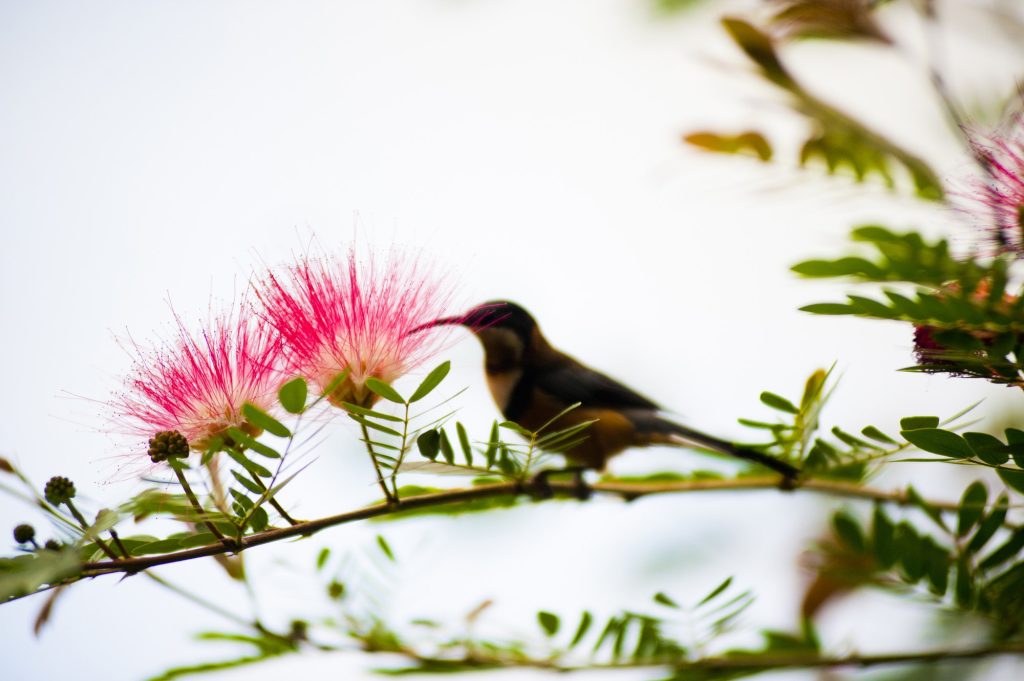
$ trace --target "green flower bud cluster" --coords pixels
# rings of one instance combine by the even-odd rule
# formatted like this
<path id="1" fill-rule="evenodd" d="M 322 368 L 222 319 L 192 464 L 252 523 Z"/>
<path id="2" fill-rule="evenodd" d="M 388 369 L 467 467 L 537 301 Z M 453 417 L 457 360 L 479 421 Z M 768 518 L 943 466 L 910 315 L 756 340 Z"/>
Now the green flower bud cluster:
<path id="1" fill-rule="evenodd" d="M 159 463 L 171 458 L 180 458 L 187 457 L 189 453 L 189 445 L 185 437 L 177 431 L 162 431 L 155 434 L 149 441 L 149 456 L 154 463 Z"/>

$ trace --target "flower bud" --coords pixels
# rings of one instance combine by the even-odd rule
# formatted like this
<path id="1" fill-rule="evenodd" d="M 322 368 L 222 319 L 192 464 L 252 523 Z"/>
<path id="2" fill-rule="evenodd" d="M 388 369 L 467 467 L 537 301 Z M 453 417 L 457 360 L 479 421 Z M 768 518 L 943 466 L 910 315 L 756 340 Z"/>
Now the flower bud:
<path id="1" fill-rule="evenodd" d="M 28 524 L 19 524 L 14 528 L 13 533 L 14 538 L 17 543 L 22 544 L 32 542 L 35 536 L 35 531 L 34 527 Z"/>
<path id="2" fill-rule="evenodd" d="M 61 476 L 53 476 L 46 484 L 44 488 L 44 497 L 51 504 L 58 505 L 66 503 L 76 496 L 75 484 L 68 478 Z"/>
<path id="3" fill-rule="evenodd" d="M 185 437 L 177 431 L 162 431 L 155 434 L 149 441 L 148 455 L 155 464 L 171 458 L 180 458 L 187 457 L 189 453 L 189 445 Z"/>

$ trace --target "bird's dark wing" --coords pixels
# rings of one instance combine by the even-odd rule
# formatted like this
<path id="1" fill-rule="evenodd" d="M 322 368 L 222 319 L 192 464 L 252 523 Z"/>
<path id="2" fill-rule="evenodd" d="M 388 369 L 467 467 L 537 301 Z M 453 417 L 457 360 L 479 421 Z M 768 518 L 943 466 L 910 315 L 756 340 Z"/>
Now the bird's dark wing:
<path id="1" fill-rule="evenodd" d="M 578 402 L 585 407 L 600 407 L 620 409 L 645 409 L 656 410 L 661 409 L 657 404 L 615 380 L 601 373 L 591 369 L 568 357 L 566 361 L 555 367 L 537 373 L 535 377 L 535 387 L 570 404 Z"/>

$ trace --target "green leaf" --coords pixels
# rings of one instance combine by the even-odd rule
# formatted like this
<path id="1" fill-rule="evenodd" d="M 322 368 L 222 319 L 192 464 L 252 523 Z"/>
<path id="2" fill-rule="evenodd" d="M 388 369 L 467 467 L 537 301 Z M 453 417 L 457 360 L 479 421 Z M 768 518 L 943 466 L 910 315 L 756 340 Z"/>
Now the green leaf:
<path id="1" fill-rule="evenodd" d="M 934 429 L 939 425 L 939 418 L 932 416 L 913 416 L 901 419 L 900 424 L 901 430 Z"/>
<path id="2" fill-rule="evenodd" d="M 895 542 L 901 565 L 908 582 L 917 582 L 925 575 L 925 556 L 922 539 L 908 522 L 902 522 L 896 527 Z"/>
<path id="3" fill-rule="evenodd" d="M 308 392 L 308 388 L 306 380 L 300 376 L 289 381 L 282 385 L 278 392 L 278 399 L 283 408 L 290 413 L 295 414 L 300 414 L 304 410 Z"/>
<path id="4" fill-rule="evenodd" d="M 251 403 L 247 402 L 242 405 L 242 413 L 246 420 L 254 426 L 278 437 L 290 437 L 291 433 L 289 429 L 264 411 Z"/>
<path id="5" fill-rule="evenodd" d="M 981 518 L 984 512 L 987 499 L 987 491 L 984 485 L 979 481 L 974 481 L 965 491 L 961 499 L 958 512 L 958 537 L 964 537 Z"/>
<path id="6" fill-rule="evenodd" d="M 177 550 L 192 548 L 219 543 L 215 536 L 210 532 L 199 532 L 177 540 Z"/>
<path id="7" fill-rule="evenodd" d="M 253 512 L 249 520 L 250 525 L 255 532 L 262 532 L 268 527 L 269 519 L 267 512 L 263 507 L 257 507 Z"/>
<path id="8" fill-rule="evenodd" d="M 232 496 L 245 511 L 247 511 L 253 507 L 253 501 L 244 494 L 233 488 L 232 487 L 229 491 Z"/>
<path id="9" fill-rule="evenodd" d="M 791 268 L 792 271 L 806 277 L 835 277 L 859 275 L 872 279 L 877 279 L 882 277 L 884 273 L 877 265 L 863 258 L 855 257 L 846 257 L 831 261 L 821 260 L 811 260 L 799 263 Z"/>
<path id="10" fill-rule="evenodd" d="M 450 464 L 454 463 L 454 451 L 446 432 L 442 430 L 440 433 L 440 447 L 441 453 L 446 462 Z"/>
<path id="11" fill-rule="evenodd" d="M 922 511 L 934 522 L 945 531 L 949 531 L 942 517 L 941 511 L 930 504 L 911 486 L 907 487 L 907 496 L 910 503 L 918 508 Z"/>
<path id="12" fill-rule="evenodd" d="M 837 426 L 832 428 L 832 432 L 835 437 L 850 447 L 856 449 L 869 448 L 879 450 L 881 448 L 874 444 L 870 443 L 844 431 Z"/>
<path id="13" fill-rule="evenodd" d="M 764 76 L 772 82 L 783 87 L 790 87 L 794 84 L 791 77 L 779 60 L 772 42 L 771 38 L 747 21 L 734 17 L 726 17 L 721 20 L 723 26 L 733 40 L 746 54 L 753 61 L 760 67 Z"/>
<path id="14" fill-rule="evenodd" d="M 402 422 L 403 418 L 392 415 L 366 408 L 361 406 L 346 402 L 342 402 L 343 407 L 349 412 L 362 416 L 395 422 Z"/>
<path id="15" fill-rule="evenodd" d="M 357 414 L 349 413 L 348 417 L 367 428 L 388 434 L 399 438 L 402 436 L 401 432 L 389 427 L 377 423 L 366 417 Z"/>
<path id="16" fill-rule="evenodd" d="M 896 441 L 882 432 L 874 426 L 868 426 L 863 428 L 861 432 L 864 436 L 879 442 L 887 444 L 895 445 L 899 444 Z"/>
<path id="17" fill-rule="evenodd" d="M 703 598 L 696 606 L 699 607 L 706 604 L 715 598 L 727 589 L 732 583 L 733 579 L 732 575 L 724 580 Z"/>
<path id="18" fill-rule="evenodd" d="M 226 452 L 230 457 L 251 473 L 259 477 L 269 478 L 273 476 L 269 470 L 250 460 L 241 453 L 231 449 L 227 449 Z"/>
<path id="19" fill-rule="evenodd" d="M 78 551 L 72 548 L 66 548 L 58 551 L 44 550 L 11 558 L 0 558 L 0 603 L 12 597 L 33 593 L 41 586 L 56 584 L 69 577 L 76 575 L 80 569 L 80 563 Z"/>
<path id="20" fill-rule="evenodd" d="M 760 394 L 760 401 L 768 407 L 791 414 L 795 414 L 799 413 L 797 407 L 788 400 L 771 392 L 765 391 Z"/>
<path id="21" fill-rule="evenodd" d="M 425 397 L 437 387 L 449 373 L 451 366 L 449 361 L 445 361 L 430 372 L 420 384 L 409 399 L 409 403 L 415 402 Z"/>
<path id="22" fill-rule="evenodd" d="M 436 459 L 438 455 L 440 446 L 440 433 L 436 430 L 428 430 L 420 434 L 417 438 L 417 447 L 422 456 L 432 461 Z"/>
<path id="23" fill-rule="evenodd" d="M 329 547 L 323 547 L 319 552 L 316 561 L 316 569 L 320 570 L 323 568 L 330 556 L 330 552 L 331 552 Z"/>
<path id="24" fill-rule="evenodd" d="M 875 557 L 881 567 L 888 568 L 894 565 L 898 557 L 894 541 L 894 526 L 882 509 L 881 505 L 876 504 L 873 515 L 872 526 L 872 545 Z"/>
<path id="25" fill-rule="evenodd" d="M 615 635 L 624 627 L 624 621 L 617 617 L 612 616 L 609 620 L 602 632 L 599 636 L 593 648 L 593 652 L 596 653 L 601 647 L 607 638 Z"/>
<path id="26" fill-rule="evenodd" d="M 885 319 L 895 318 L 898 315 L 886 305 L 876 300 L 851 294 L 847 296 L 852 307 L 856 309 L 859 313 Z"/>
<path id="27" fill-rule="evenodd" d="M 1007 450 L 1007 446 L 997 438 L 987 433 L 975 432 L 967 432 L 962 435 L 978 458 L 984 462 L 993 465 L 1000 465 L 1007 462 L 1009 458 L 1009 454 Z"/>
<path id="28" fill-rule="evenodd" d="M 1024 468 L 1024 431 L 1014 428 L 1006 428 L 1005 435 L 1010 447 L 1012 456 L 1014 461 L 1019 468 Z"/>
<path id="29" fill-rule="evenodd" d="M 723 135 L 708 131 L 702 131 L 685 135 L 683 140 L 692 145 L 712 152 L 734 154 L 748 154 L 756 157 L 763 161 L 769 161 L 772 156 L 772 148 L 768 141 L 759 133 L 751 131 L 735 135 Z"/>
<path id="30" fill-rule="evenodd" d="M 584 431 L 598 420 L 588 420 L 566 428 L 543 436 L 536 441 L 536 446 L 541 449 L 552 452 L 560 452 L 571 448 L 576 442 L 581 441 L 574 438 L 579 434 Z"/>
<path id="31" fill-rule="evenodd" d="M 845 512 L 837 512 L 832 519 L 833 528 L 836 534 L 845 545 L 856 553 L 864 553 L 866 547 L 866 543 L 860 526 L 854 518 Z"/>
<path id="32" fill-rule="evenodd" d="M 842 303 L 817 303 L 800 307 L 798 310 L 809 313 L 823 315 L 850 315 L 856 313 L 855 309 L 850 305 Z"/>
<path id="33" fill-rule="evenodd" d="M 388 559 L 395 563 L 396 559 L 392 550 L 387 542 L 382 535 L 377 535 L 376 540 L 379 547 Z"/>
<path id="34" fill-rule="evenodd" d="M 988 541 L 992 538 L 1002 525 L 1006 517 L 1009 506 L 1009 500 L 1006 494 L 1001 494 L 997 500 L 991 512 L 980 524 L 977 531 L 967 546 L 966 551 L 967 555 L 974 554 L 981 550 Z"/>
<path id="35" fill-rule="evenodd" d="M 591 613 L 585 610 L 582 614 L 581 619 L 574 636 L 569 646 L 570 649 L 574 648 L 584 637 L 592 624 L 593 619 Z"/>
<path id="36" fill-rule="evenodd" d="M 404 399 L 392 386 L 385 382 L 373 377 L 368 377 L 365 382 L 366 387 L 380 397 L 395 403 L 404 405 L 406 403 Z"/>
<path id="37" fill-rule="evenodd" d="M 974 452 L 963 437 L 953 432 L 936 428 L 922 428 L 913 430 L 901 430 L 901 436 L 921 450 L 955 459 L 972 458 Z"/>
<path id="38" fill-rule="evenodd" d="M 1024 470 L 1016 470 L 1004 468 L 998 468 L 997 473 L 1002 481 L 1010 488 L 1020 493 L 1024 494 Z"/>
<path id="39" fill-rule="evenodd" d="M 668 607 L 675 608 L 679 608 L 678 604 L 665 594 L 662 592 L 658 592 L 652 597 L 655 602 Z"/>
<path id="40" fill-rule="evenodd" d="M 491 468 L 494 464 L 498 449 L 499 434 L 497 421 L 493 421 L 487 448 L 485 453 L 486 467 Z"/>
<path id="41" fill-rule="evenodd" d="M 237 445 L 242 445 L 251 450 L 269 458 L 280 458 L 281 454 L 274 449 L 258 441 L 250 436 L 240 429 L 235 427 L 231 427 L 227 430 L 227 434 Z"/>
<path id="42" fill-rule="evenodd" d="M 109 509 L 101 509 L 97 514 L 93 522 L 85 532 L 85 538 L 94 539 L 100 534 L 114 527 L 121 520 L 121 515 L 118 513 Z"/>
<path id="43" fill-rule="evenodd" d="M 466 465 L 472 466 L 473 462 L 473 457 L 472 448 L 465 428 L 461 422 L 456 422 L 456 429 L 459 442 L 466 461 Z"/>
<path id="44" fill-rule="evenodd" d="M 1006 542 L 987 557 L 979 564 L 979 569 L 986 571 L 998 566 L 1013 558 L 1017 557 L 1021 550 L 1024 549 L 1024 528 L 1017 528 Z"/>
<path id="45" fill-rule="evenodd" d="M 531 439 L 534 434 L 513 421 L 504 421 L 499 424 L 499 427 L 513 431 L 527 439 Z"/>
<path id="46" fill-rule="evenodd" d="M 551 637 L 557 633 L 560 625 L 560 621 L 558 616 L 550 612 L 544 611 L 539 611 L 537 615 L 538 622 L 545 633 L 546 636 Z"/>
<path id="47" fill-rule="evenodd" d="M 951 560 L 946 550 L 928 538 L 923 545 L 925 549 L 924 554 L 925 571 L 930 585 L 930 590 L 937 595 L 944 595 L 948 586 L 948 579 Z"/>
<path id="48" fill-rule="evenodd" d="M 252 493 L 258 495 L 262 494 L 263 489 L 256 483 L 235 470 L 230 471 L 238 483 L 247 490 Z"/>

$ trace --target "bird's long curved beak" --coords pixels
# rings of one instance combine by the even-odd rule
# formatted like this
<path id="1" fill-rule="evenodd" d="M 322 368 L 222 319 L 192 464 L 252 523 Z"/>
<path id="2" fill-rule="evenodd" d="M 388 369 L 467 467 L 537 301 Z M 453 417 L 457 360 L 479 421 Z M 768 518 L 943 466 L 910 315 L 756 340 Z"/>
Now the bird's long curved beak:
<path id="1" fill-rule="evenodd" d="M 466 321 L 464 316 L 462 317 L 447 317 L 439 318 L 430 322 L 417 326 L 407 332 L 407 335 L 411 335 L 435 327 L 449 325 L 464 325 Z"/>

